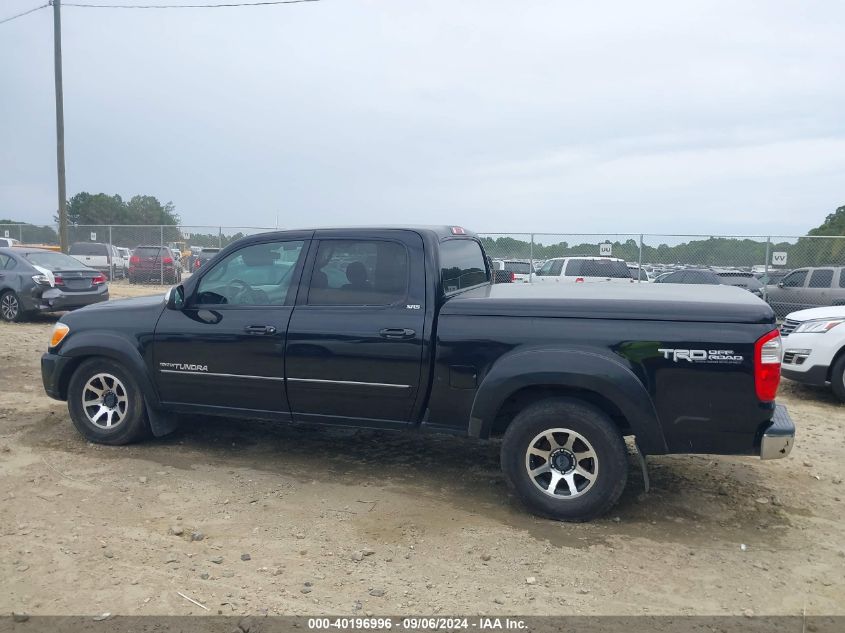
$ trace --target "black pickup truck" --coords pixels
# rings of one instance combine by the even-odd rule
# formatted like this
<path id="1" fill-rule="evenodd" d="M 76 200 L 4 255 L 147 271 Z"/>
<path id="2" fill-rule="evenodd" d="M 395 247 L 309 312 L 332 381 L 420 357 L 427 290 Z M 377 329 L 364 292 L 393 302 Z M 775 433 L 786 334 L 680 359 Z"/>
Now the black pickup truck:
<path id="1" fill-rule="evenodd" d="M 482 438 L 501 437 L 501 463 L 506 479 L 523 502 L 538 514 L 562 520 L 586 520 L 606 512 L 623 492 L 629 467 L 624 436 L 633 436 L 641 454 L 700 453 L 786 457 L 792 446 L 795 428 L 784 408 L 774 403 L 780 375 L 780 340 L 772 311 L 763 301 L 738 288 L 637 284 L 495 285 L 480 240 L 460 227 L 326 229 L 264 233 L 232 243 L 184 283 L 159 296 L 110 302 L 64 315 L 54 328 L 48 352 L 42 357 L 43 382 L 48 395 L 66 401 L 75 427 L 90 441 L 118 445 L 172 430 L 180 414 L 190 413 L 387 429 L 417 429 Z"/>

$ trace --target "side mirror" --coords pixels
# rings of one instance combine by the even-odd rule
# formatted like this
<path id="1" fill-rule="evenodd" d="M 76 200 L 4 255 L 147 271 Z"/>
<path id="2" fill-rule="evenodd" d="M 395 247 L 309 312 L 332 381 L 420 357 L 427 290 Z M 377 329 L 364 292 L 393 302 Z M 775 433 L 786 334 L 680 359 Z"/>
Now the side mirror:
<path id="1" fill-rule="evenodd" d="M 182 284 L 172 287 L 168 292 L 166 296 L 166 304 L 168 309 L 175 310 L 183 310 L 185 303 L 185 293 Z"/>
<path id="2" fill-rule="evenodd" d="M 777 287 L 780 288 L 784 288 L 784 282 L 782 281 L 780 282 L 778 282 Z"/>

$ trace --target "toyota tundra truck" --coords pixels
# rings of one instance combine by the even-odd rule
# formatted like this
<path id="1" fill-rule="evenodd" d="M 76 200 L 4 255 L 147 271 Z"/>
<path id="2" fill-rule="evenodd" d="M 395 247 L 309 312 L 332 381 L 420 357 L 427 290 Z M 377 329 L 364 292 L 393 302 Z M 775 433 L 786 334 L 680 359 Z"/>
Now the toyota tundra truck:
<path id="1" fill-rule="evenodd" d="M 785 408 L 774 403 L 780 377 L 781 341 L 770 306 L 739 288 L 640 284 L 492 284 L 489 261 L 477 236 L 459 227 L 325 229 L 263 233 L 232 243 L 167 295 L 112 301 L 65 315 L 56 324 L 41 363 L 44 387 L 51 397 L 67 401 L 71 422 L 89 441 L 115 445 L 169 433 L 184 414 L 394 430 L 416 430 L 500 440 L 503 474 L 514 492 L 534 513 L 560 520 L 585 521 L 605 513 L 623 493 L 629 468 L 625 436 L 632 437 L 640 455 L 695 453 L 783 458 L 791 451 L 795 429 Z"/>

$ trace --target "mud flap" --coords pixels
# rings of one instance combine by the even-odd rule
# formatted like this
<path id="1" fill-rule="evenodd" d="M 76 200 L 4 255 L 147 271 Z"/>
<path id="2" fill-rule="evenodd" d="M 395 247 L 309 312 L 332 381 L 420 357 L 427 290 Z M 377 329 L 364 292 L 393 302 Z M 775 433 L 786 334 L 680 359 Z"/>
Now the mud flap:
<path id="1" fill-rule="evenodd" d="M 145 397 L 146 410 L 152 433 L 156 437 L 161 437 L 170 434 L 178 428 L 179 422 L 176 414 L 159 411 L 151 407 L 148 400 Z"/>
<path id="2" fill-rule="evenodd" d="M 636 453 L 642 471 L 644 487 L 644 491 L 648 493 L 650 489 L 650 482 L 648 473 L 647 468 L 646 455 L 641 449 L 639 445 L 635 441 Z"/>

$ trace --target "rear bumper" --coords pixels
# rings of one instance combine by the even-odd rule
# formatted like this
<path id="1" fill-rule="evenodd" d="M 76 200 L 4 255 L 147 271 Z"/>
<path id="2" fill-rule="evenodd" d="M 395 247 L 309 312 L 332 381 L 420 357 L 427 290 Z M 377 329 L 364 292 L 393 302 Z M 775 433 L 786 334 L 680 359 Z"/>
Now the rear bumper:
<path id="1" fill-rule="evenodd" d="M 788 457 L 794 443 L 795 431 L 795 426 L 785 406 L 777 404 L 771 425 L 763 432 L 760 448 L 760 459 L 778 459 Z"/>
<path id="2" fill-rule="evenodd" d="M 44 312 L 61 311 L 66 311 L 109 300 L 108 286 L 104 285 L 95 290 L 83 292 L 66 292 L 58 288 L 51 288 L 43 291 L 40 297 L 35 300 L 34 309 Z"/>

